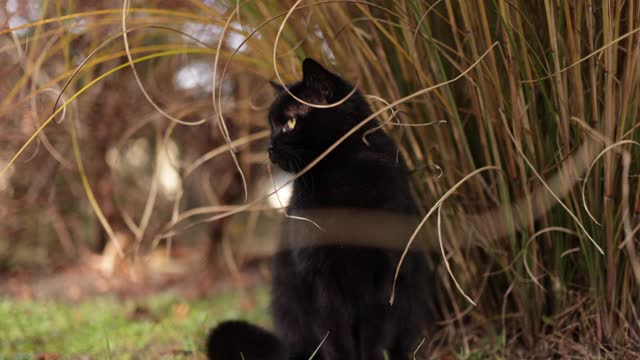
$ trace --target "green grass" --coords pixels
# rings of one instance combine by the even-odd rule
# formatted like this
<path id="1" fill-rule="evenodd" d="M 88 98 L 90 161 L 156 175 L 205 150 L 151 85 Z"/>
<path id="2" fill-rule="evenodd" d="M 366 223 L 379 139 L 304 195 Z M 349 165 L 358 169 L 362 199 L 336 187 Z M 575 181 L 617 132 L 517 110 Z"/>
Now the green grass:
<path id="1" fill-rule="evenodd" d="M 270 319 L 267 312 L 268 294 L 264 288 L 241 292 L 226 293 L 212 298 L 186 302 L 170 292 L 135 301 L 129 300 L 122 302 L 110 297 L 86 300 L 78 303 L 31 301 L 19 301 L 7 298 L 0 300 L 0 360 L 36 359 L 37 354 L 45 353 L 59 355 L 64 359 L 79 359 L 88 356 L 97 359 L 203 359 L 204 338 L 208 329 L 219 321 L 240 318 L 267 326 Z M 134 316 L 136 309 L 145 309 L 137 312 L 141 316 Z"/>

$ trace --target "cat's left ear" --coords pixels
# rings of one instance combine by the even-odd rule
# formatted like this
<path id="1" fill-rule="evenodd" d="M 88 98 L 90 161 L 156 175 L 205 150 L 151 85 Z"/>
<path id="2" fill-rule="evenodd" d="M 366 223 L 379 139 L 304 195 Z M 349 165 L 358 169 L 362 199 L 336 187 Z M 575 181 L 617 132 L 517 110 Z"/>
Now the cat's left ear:
<path id="1" fill-rule="evenodd" d="M 285 91 L 286 89 L 285 85 L 283 85 L 280 83 L 276 81 L 272 80 L 270 80 L 269 83 L 272 88 L 278 93 L 281 93 Z"/>
<path id="2" fill-rule="evenodd" d="M 325 97 L 330 98 L 335 93 L 337 84 L 337 76 L 324 68 L 324 67 L 314 60 L 310 58 L 305 58 L 302 64 L 303 76 L 303 82 L 307 85 L 320 91 Z"/>

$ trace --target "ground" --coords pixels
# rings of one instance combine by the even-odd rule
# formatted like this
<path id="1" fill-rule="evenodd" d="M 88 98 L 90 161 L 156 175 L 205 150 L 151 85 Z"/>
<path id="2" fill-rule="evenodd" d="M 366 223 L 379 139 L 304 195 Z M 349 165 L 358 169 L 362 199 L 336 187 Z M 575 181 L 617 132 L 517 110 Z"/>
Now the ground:
<path id="1" fill-rule="evenodd" d="M 206 360 L 203 353 L 205 336 L 210 327 L 223 320 L 242 319 L 268 327 L 270 323 L 268 308 L 268 263 L 264 261 L 232 276 L 224 270 L 195 269 L 179 274 L 151 275 L 126 271 L 107 276 L 91 267 L 78 266 L 56 271 L 48 275 L 0 274 L 0 360 L 129 360 L 159 360 L 182 359 Z M 505 341 L 504 335 L 490 336 L 480 328 L 470 323 L 462 331 L 450 322 L 429 337 L 421 347 L 422 353 L 430 359 L 547 359 L 551 358 L 574 359 L 639 359 L 640 349 L 636 343 L 606 348 L 587 337 L 572 339 L 560 333 L 542 336 L 533 348 L 523 346 L 518 341 Z"/>
<path id="2" fill-rule="evenodd" d="M 125 274 L 106 276 L 88 268 L 74 268 L 58 272 L 52 276 L 33 278 L 23 275 L 10 275 L 0 280 L 0 360 L 117 359 L 205 359 L 203 352 L 204 339 L 209 328 L 220 320 L 240 318 L 268 326 L 269 318 L 267 310 L 268 292 L 265 285 L 268 279 L 255 270 L 232 280 L 206 276 L 207 272 L 160 278 L 140 277 L 133 279 Z"/>

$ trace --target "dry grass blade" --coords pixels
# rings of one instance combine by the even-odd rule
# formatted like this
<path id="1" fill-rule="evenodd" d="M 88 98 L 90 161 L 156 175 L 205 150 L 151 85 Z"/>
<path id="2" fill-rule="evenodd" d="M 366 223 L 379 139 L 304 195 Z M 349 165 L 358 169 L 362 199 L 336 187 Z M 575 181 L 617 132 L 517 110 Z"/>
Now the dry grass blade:
<path id="1" fill-rule="evenodd" d="M 150 222 L 152 213 L 157 199 L 159 188 L 160 165 L 161 153 L 162 149 L 166 148 L 166 144 L 168 143 L 170 131 L 168 131 L 164 138 L 160 140 L 160 136 L 156 130 L 157 145 L 156 158 L 154 164 L 154 168 L 149 191 L 140 222 L 137 227 L 138 231 L 136 234 L 136 241 L 141 242 L 144 235 Z"/>
<path id="2" fill-rule="evenodd" d="M 420 90 L 395 101 L 373 113 L 352 128 L 325 150 L 317 157 L 296 174 L 289 180 L 278 188 L 277 192 L 305 174 L 318 163 L 349 137 L 351 136 L 366 124 L 374 119 L 386 111 L 409 100 L 454 82 L 462 78 L 480 63 L 484 58 L 498 43 L 494 43 L 491 47 L 484 52 L 480 57 L 463 72 L 451 79 L 441 83 Z M 235 209 L 235 210 L 216 215 L 204 220 L 206 222 L 216 221 L 220 219 L 240 213 L 265 200 L 270 196 L 274 194 L 274 191 L 268 194 Z M 163 237 L 173 236 L 176 232 L 171 231 L 158 236 Z M 191 224 L 184 229 L 189 228 L 201 222 Z M 487 168 L 482 168 L 481 171 Z"/>
<path id="3" fill-rule="evenodd" d="M 632 140 L 624 140 L 611 144 L 610 144 L 595 157 L 588 168 L 585 174 L 584 180 L 582 184 L 581 193 L 582 203 L 586 213 L 595 223 L 601 226 L 602 225 L 592 214 L 587 205 L 586 198 L 586 185 L 592 171 L 597 162 L 606 154 L 611 150 L 619 146 L 627 144 L 631 144 L 635 145 L 640 146 L 640 143 Z"/>
<path id="4" fill-rule="evenodd" d="M 65 101 L 60 107 L 56 108 L 49 118 L 47 118 L 10 159 L 5 165 L 0 172 L 0 177 L 4 176 L 8 170 L 22 154 L 31 143 L 36 139 L 46 126 L 50 124 L 60 112 L 80 95 L 92 86 L 101 80 L 110 75 L 129 66 L 129 63 L 118 66 L 97 77 L 84 86 Z M 145 56 L 134 60 L 134 63 L 141 62 L 154 58 L 183 53 L 183 50 L 177 50 L 175 51 L 168 51 Z"/>
<path id="5" fill-rule="evenodd" d="M 61 90 L 54 104 L 52 112 L 55 112 L 58 104 L 63 94 L 67 88 L 87 63 L 101 50 L 113 41 L 119 37 L 122 36 L 126 38 L 126 34 L 130 32 L 142 29 L 158 29 L 170 31 L 178 33 L 206 46 L 206 45 L 195 38 L 179 30 L 164 26 L 151 25 L 149 26 L 143 26 L 126 29 L 119 33 L 112 35 L 95 48 L 76 68 L 70 75 Z M 132 58 L 128 58 L 130 62 L 125 65 L 134 67 L 134 63 L 140 62 L 140 59 L 134 62 Z M 176 123 L 183 123 L 186 125 L 197 125 L 198 123 L 183 122 L 179 119 Z M 127 49 L 126 54 L 130 57 L 131 55 L 131 51 Z M 147 92 L 143 88 L 142 92 Z M 64 110 L 65 106 L 62 107 Z"/>
<path id="6" fill-rule="evenodd" d="M 271 132 L 268 130 L 263 130 L 258 132 L 251 134 L 245 137 L 234 140 L 230 143 L 216 148 L 208 152 L 200 157 L 185 169 L 185 177 L 189 176 L 194 171 L 206 162 L 224 153 L 229 151 L 233 148 L 249 144 L 249 143 L 267 138 Z"/>
<path id="7" fill-rule="evenodd" d="M 524 246 L 522 254 L 523 259 L 523 263 L 525 267 L 527 273 L 533 282 L 540 288 L 544 291 L 544 287 L 540 283 L 531 270 L 528 264 L 527 257 L 527 250 L 529 246 L 538 236 L 551 232 L 560 232 L 578 237 L 578 233 L 572 230 L 566 228 L 560 227 L 547 227 L 549 228 L 542 229 L 533 234 L 527 241 Z"/>
<path id="8" fill-rule="evenodd" d="M 522 80 L 522 83 L 532 83 L 541 81 L 549 79 L 555 77 L 572 68 L 578 65 L 592 57 L 602 53 L 605 50 L 625 39 L 628 38 L 637 33 L 640 32 L 640 27 L 632 30 L 609 42 L 603 46 L 587 55 L 583 57 L 579 60 L 549 75 L 542 77 L 534 79 Z"/>
<path id="9" fill-rule="evenodd" d="M 283 203 L 279 195 L 275 181 L 272 172 L 271 165 L 271 164 L 267 167 L 269 175 L 276 198 L 285 217 L 286 218 L 303 221 L 310 223 L 318 229 L 326 233 L 326 230 L 321 227 L 318 223 L 309 218 L 300 216 L 290 215 L 287 210 L 286 206 Z"/>
<path id="10" fill-rule="evenodd" d="M 79 12 L 67 15 L 49 18 L 10 28 L 2 30 L 0 30 L 0 36 L 17 32 L 18 31 L 57 22 L 62 22 L 68 20 L 93 16 L 108 15 L 114 15 L 121 14 L 122 9 L 106 9 L 102 10 Z M 127 11 L 133 13 L 140 13 L 166 15 L 181 17 L 197 21 L 201 21 L 205 22 L 209 20 L 206 16 L 197 15 L 192 13 L 163 9 L 144 8 L 132 8 Z"/>
<path id="11" fill-rule="evenodd" d="M 32 23 L 0 30 L 1 83 L 0 120 L 4 123 L 0 137 L 0 214 L 7 214 L 0 225 L 0 269 L 6 265 L 4 239 L 14 239 L 8 248 L 52 244 L 72 258 L 86 239 L 91 251 L 103 252 L 102 244 L 127 233 L 139 241 L 151 236 L 153 247 L 164 238 L 168 252 L 181 237 L 204 236 L 217 239 L 229 222 L 209 223 L 246 211 L 251 235 L 262 213 L 306 216 L 325 226 L 313 213 L 286 213 L 279 191 L 304 175 L 355 133 L 365 144 L 372 131 L 385 131 L 398 143 L 397 161 L 401 156 L 411 173 L 411 192 L 422 215 L 403 236 L 403 254 L 424 245 L 444 258 L 438 271 L 442 281 L 436 305 L 448 318 L 438 324 L 443 330 L 426 345 L 434 358 L 458 354 L 463 357 L 616 357 L 620 343 L 632 347 L 640 341 L 638 315 L 640 264 L 637 252 L 640 208 L 639 157 L 640 131 L 640 6 L 634 1 L 595 2 L 504 0 L 471 2 L 463 1 L 332 0 L 275 2 L 187 0 L 184 4 L 153 0 L 136 9 L 134 1 L 84 3 L 72 0 L 41 3 L 36 14 L 19 4 L 16 11 L 4 9 L 7 20 L 15 14 Z M 284 183 L 275 183 L 254 143 L 269 136 L 263 118 L 273 94 L 267 87 L 269 79 L 284 84 L 298 78 L 300 59 L 310 56 L 337 71 L 368 98 L 373 112 Z M 235 275 L 237 249 L 227 240 L 208 243 L 207 259 L 226 261 Z M 341 215 L 352 226 L 321 234 L 326 238 L 350 237 L 358 219 Z M 34 230 L 24 219 L 48 219 L 56 217 Z M 301 102 L 314 109 L 341 105 L 346 97 L 331 105 Z M 437 232 L 438 241 L 423 242 L 422 234 Z M 281 205 L 276 209 L 263 201 L 273 195 Z M 299 220 L 285 223 L 310 228 Z M 183 242 L 187 248 L 205 241 Z M 50 126 L 54 121 L 70 127 Z M 126 93 L 116 89 L 141 89 Z"/>
<path id="12" fill-rule="evenodd" d="M 441 222 L 441 211 L 442 205 L 437 207 L 437 224 L 438 240 L 444 265 L 451 279 L 459 292 L 468 302 L 474 306 L 476 306 L 476 302 L 473 301 L 464 291 L 456 279 L 451 269 L 444 247 L 442 239 Z M 390 301 L 393 305 L 393 295 Z"/>
<path id="13" fill-rule="evenodd" d="M 273 54 L 272 58 L 274 71 L 279 82 L 283 89 L 293 98 L 297 101 L 307 106 L 314 108 L 329 108 L 337 106 L 345 102 L 357 91 L 359 83 L 359 79 L 355 84 L 352 90 L 343 98 L 331 104 L 316 104 L 305 101 L 292 93 L 285 84 L 278 70 L 277 63 L 277 53 L 278 43 L 283 30 L 290 16 L 296 8 L 303 0 L 297 0 L 288 11 L 283 20 L 276 35 L 273 47 Z"/>
<path id="14" fill-rule="evenodd" d="M 142 82 L 134 64 L 129 45 L 126 18 L 129 6 L 129 0 L 123 0 L 122 21 L 122 35 L 128 62 L 139 88 L 149 103 L 164 117 L 181 125 L 192 126 L 198 125 L 204 123 L 207 119 L 203 119 L 193 122 L 186 122 L 176 118 L 164 111 L 151 97 L 148 93 Z"/>
<path id="15" fill-rule="evenodd" d="M 76 162 L 80 175 L 83 187 L 93 210 L 100 223 L 115 247 L 119 256 L 123 257 L 124 255 L 123 249 L 118 238 L 104 215 L 97 201 L 90 184 L 82 161 L 81 153 L 77 138 L 77 132 L 74 118 L 71 120 L 71 136 L 74 154 Z"/>
<path id="16" fill-rule="evenodd" d="M 240 4 L 230 15 L 229 15 L 221 33 L 220 38 L 214 60 L 212 79 L 212 98 L 214 110 L 217 120 L 218 127 L 228 145 L 232 143 L 232 141 L 222 113 L 222 97 L 221 90 L 216 101 L 216 83 L 219 60 L 219 58 L 222 47 L 224 37 L 230 25 L 233 18 L 239 10 Z M 231 144 L 229 152 L 233 160 L 235 166 L 241 178 L 244 192 L 245 203 L 248 198 L 248 188 L 246 179 L 237 157 L 235 150 Z M 222 87 L 222 82 L 220 82 L 220 87 Z"/>
<path id="17" fill-rule="evenodd" d="M 314 351 L 309 358 L 309 360 L 312 360 L 320 350 L 322 346 L 328 337 L 330 333 L 328 330 L 325 335 L 317 347 Z"/>
<path id="18" fill-rule="evenodd" d="M 624 241 L 619 246 L 619 248 L 626 247 L 632 270 L 636 281 L 636 285 L 640 285 L 640 263 L 636 251 L 636 242 L 633 238 L 634 231 L 632 229 L 631 221 L 629 211 L 629 170 L 631 162 L 631 157 L 627 151 L 622 154 L 623 159 L 622 184 L 622 202 L 623 224 L 625 235 Z"/>
<path id="19" fill-rule="evenodd" d="M 394 279 L 390 296 L 390 304 L 393 304 L 395 297 L 395 288 L 398 276 L 399 276 L 400 270 L 405 258 L 408 253 L 410 248 L 417 236 L 419 232 L 433 213 L 435 211 L 441 206 L 444 201 L 468 180 L 479 173 L 490 170 L 495 170 L 502 171 L 499 167 L 493 166 L 487 166 L 477 169 L 460 180 L 443 195 L 440 198 L 430 209 L 417 226 L 407 243 L 396 268 Z M 475 303 L 470 298 L 466 297 L 468 301 L 475 305 Z"/>
<path id="20" fill-rule="evenodd" d="M 570 210 L 541 176 L 526 156 L 521 148 L 518 144 L 513 134 L 506 123 L 506 119 L 503 114 L 502 118 L 505 129 L 514 146 L 522 158 L 531 170 L 541 182 L 561 207 L 568 213 L 591 242 L 600 253 L 604 255 L 604 250 L 600 246 L 591 236 L 587 230 L 584 227 L 582 223 L 572 211 Z"/>

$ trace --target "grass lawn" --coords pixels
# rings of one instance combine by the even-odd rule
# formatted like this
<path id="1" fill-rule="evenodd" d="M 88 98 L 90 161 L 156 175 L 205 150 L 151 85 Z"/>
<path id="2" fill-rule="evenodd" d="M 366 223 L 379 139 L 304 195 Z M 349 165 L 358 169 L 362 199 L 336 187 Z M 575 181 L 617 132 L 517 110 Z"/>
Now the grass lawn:
<path id="1" fill-rule="evenodd" d="M 45 301 L 24 301 L 7 298 L 0 299 L 0 360 L 100 359 L 204 359 L 203 349 L 206 332 L 213 325 L 222 320 L 236 318 L 243 318 L 259 324 L 268 325 L 269 317 L 267 310 L 268 292 L 264 287 L 241 291 L 237 290 L 207 299 L 185 301 L 175 294 L 166 293 L 136 300 L 120 301 L 112 297 L 85 299 L 78 303 Z"/>

